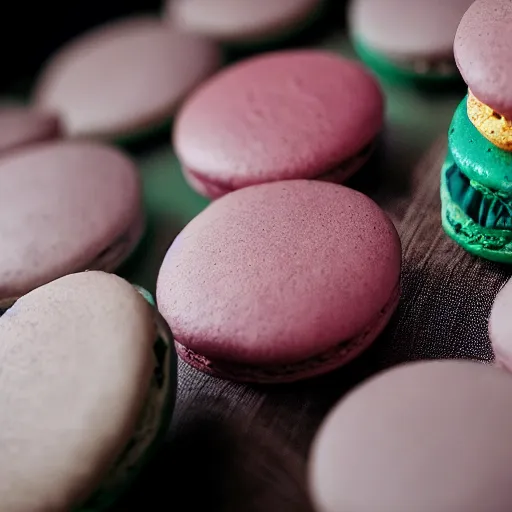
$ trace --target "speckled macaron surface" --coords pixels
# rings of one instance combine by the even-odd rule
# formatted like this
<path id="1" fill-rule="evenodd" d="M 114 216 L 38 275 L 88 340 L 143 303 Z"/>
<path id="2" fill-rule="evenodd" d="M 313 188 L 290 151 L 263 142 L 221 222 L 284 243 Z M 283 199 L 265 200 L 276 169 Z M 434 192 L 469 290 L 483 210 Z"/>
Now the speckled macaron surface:
<path id="1" fill-rule="evenodd" d="M 41 142 L 58 138 L 61 132 L 60 120 L 55 114 L 17 106 L 0 106 L 0 156 L 8 151 Z"/>
<path id="2" fill-rule="evenodd" d="M 310 17 L 321 7 L 323 0 L 223 0 L 168 0 L 165 11 L 168 19 L 177 27 L 188 32 L 200 34 L 223 42 L 242 43 L 261 42 L 294 32 L 307 22 Z"/>
<path id="3" fill-rule="evenodd" d="M 169 249 L 159 273 L 157 288 L 157 306 L 173 331 L 179 355 L 200 370 L 233 380 L 263 382 L 293 381 L 327 372 L 348 362 L 370 345 L 388 321 L 398 302 L 401 259 L 400 241 L 393 225 L 384 212 L 369 198 L 349 188 L 319 181 L 292 180 L 284 182 L 253 186 L 229 194 L 213 203 L 186 226 Z"/>
<path id="4" fill-rule="evenodd" d="M 49 60 L 35 86 L 34 101 L 37 106 L 54 110 L 62 116 L 66 133 L 73 137 L 92 137 L 114 139 L 142 132 L 168 120 L 184 97 L 220 65 L 220 55 L 216 46 L 203 38 L 174 31 L 161 21 L 150 17 L 135 17 L 110 23 L 78 37 L 66 45 Z"/>
<path id="5" fill-rule="evenodd" d="M 310 487 L 317 512 L 434 512 L 508 512 L 512 502 L 512 448 L 509 441 L 512 424 L 512 377 L 507 372 L 481 363 L 465 361 L 431 361 L 403 365 L 376 376 L 354 390 L 335 407 L 321 427 L 313 444 L 310 461 Z"/>
<path id="6" fill-rule="evenodd" d="M 481 101 L 508 119 L 512 119 L 512 67 L 510 63 L 510 56 L 512 52 L 512 3 L 508 0 L 476 0 L 466 12 L 458 28 L 454 46 L 454 51 L 457 64 L 464 79 L 475 96 Z"/>
<path id="7" fill-rule="evenodd" d="M 509 281 L 499 292 L 493 304 L 489 321 L 489 334 L 495 356 L 495 361 L 497 365 L 512 371 L 512 318 L 510 313 L 512 306 L 512 281 Z"/>
<path id="8" fill-rule="evenodd" d="M 92 142 L 56 142 L 39 145 L 3 158 L 0 163 L 0 237 L 2 249 L 0 253 L 0 306 L 10 303 L 14 299 L 38 286 L 69 273 L 89 269 L 112 271 L 128 256 L 142 235 L 144 225 L 141 184 L 136 167 L 129 158 L 115 148 Z"/>
<path id="9" fill-rule="evenodd" d="M 186 174 L 226 192 L 254 184 L 278 180 L 324 178 L 346 165 L 348 170 L 336 176 L 336 181 L 342 181 L 355 171 L 350 161 L 366 152 L 383 127 L 384 101 L 378 82 L 359 64 L 328 52 L 309 50 L 295 50 L 270 53 L 247 60 L 232 66 L 219 73 L 204 84 L 186 101 L 177 118 L 174 129 L 174 146 Z"/>
<path id="10" fill-rule="evenodd" d="M 57 512 L 102 510 L 134 476 L 135 471 L 160 435 L 173 401 L 169 396 L 175 392 L 175 380 L 169 376 L 171 368 L 169 356 L 172 346 L 168 346 L 168 355 L 160 359 L 161 369 L 153 352 L 160 335 L 155 320 L 155 311 L 131 285 L 117 276 L 100 272 L 85 272 L 64 277 L 37 289 L 24 296 L 0 318 L 0 332 L 2 377 L 0 381 L 0 490 L 3 512 L 30 512 L 48 510 Z M 166 384 L 159 387 L 156 378 L 157 370 L 165 371 Z"/>

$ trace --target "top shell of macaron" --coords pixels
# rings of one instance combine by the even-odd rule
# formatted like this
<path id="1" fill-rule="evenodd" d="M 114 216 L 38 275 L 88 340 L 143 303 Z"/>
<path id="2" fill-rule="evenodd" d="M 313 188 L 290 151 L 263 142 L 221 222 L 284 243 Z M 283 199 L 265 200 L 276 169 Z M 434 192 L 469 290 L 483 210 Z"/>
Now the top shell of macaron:
<path id="1" fill-rule="evenodd" d="M 454 47 L 455 58 L 462 76 L 475 96 L 481 101 L 508 119 L 512 119 L 512 67 L 511 63 L 512 49 L 512 2 L 508 0 L 476 0 L 463 17 L 457 31 Z"/>
<path id="2" fill-rule="evenodd" d="M 512 460 L 512 449 L 508 441 L 512 422 L 512 377 L 506 372 L 477 362 L 448 360 L 410 363 L 384 372 L 358 387 L 334 408 L 321 428 L 313 446 L 311 461 L 311 488 L 320 511 L 429 512 L 458 512 L 507 511 L 512 498 L 512 478 L 509 471 Z"/>
<path id="3" fill-rule="evenodd" d="M 207 357 L 250 364 L 284 364 L 305 360 L 361 334 L 376 318 L 389 301 L 398 284 L 401 262 L 400 242 L 396 230 L 387 216 L 371 199 L 352 189 L 320 181 L 290 180 L 245 188 L 229 194 L 214 202 L 187 226 L 169 249 L 158 277 L 157 300 L 160 312 L 172 328 L 177 342 Z"/>
<path id="4" fill-rule="evenodd" d="M 359 64 L 328 52 L 312 50 L 297 50 L 272 53 L 246 60 L 219 73 L 201 86 L 185 104 L 178 116 L 174 132 L 175 147 L 182 164 L 189 169 L 230 187 L 237 188 L 268 181 L 299 178 L 314 178 L 323 173 L 331 171 L 364 148 L 382 130 L 384 109 L 383 95 L 377 81 Z"/>
<path id="5" fill-rule="evenodd" d="M 453 59 L 453 44 L 458 25 L 467 8 L 471 5 L 472 0 L 353 0 L 349 11 L 350 29 L 354 38 L 359 39 L 368 46 L 391 58 L 404 59 L 427 58 Z"/>
<path id="6" fill-rule="evenodd" d="M 209 0 L 168 0 L 165 9 L 166 15 L 176 27 L 195 33 L 204 35 L 224 42 L 249 41 L 264 39 L 268 37 L 273 37 L 289 30 L 304 21 L 324 0 L 217 0 L 213 2 Z"/>
<path id="7" fill-rule="evenodd" d="M 39 107 L 54 110 L 61 114 L 67 135 L 81 137 L 90 136 L 107 138 L 126 133 L 172 115 L 179 102 L 199 83 L 219 66 L 221 58 L 216 45 L 205 38 L 176 31 L 160 20 L 149 16 L 136 16 L 105 24 L 78 36 L 56 52 L 45 65 L 36 83 L 33 94 L 34 103 Z"/>

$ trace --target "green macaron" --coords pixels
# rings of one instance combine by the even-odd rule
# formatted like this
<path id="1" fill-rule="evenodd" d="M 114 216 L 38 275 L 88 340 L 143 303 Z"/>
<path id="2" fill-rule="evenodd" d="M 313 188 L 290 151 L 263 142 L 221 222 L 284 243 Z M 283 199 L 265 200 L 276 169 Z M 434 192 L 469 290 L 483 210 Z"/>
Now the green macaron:
<path id="1" fill-rule="evenodd" d="M 512 153 L 499 149 L 481 135 L 467 117 L 467 96 L 456 109 L 449 131 L 448 144 L 448 154 L 442 169 L 441 178 L 442 222 L 447 234 L 470 253 L 492 261 L 504 263 L 512 263 Z"/>

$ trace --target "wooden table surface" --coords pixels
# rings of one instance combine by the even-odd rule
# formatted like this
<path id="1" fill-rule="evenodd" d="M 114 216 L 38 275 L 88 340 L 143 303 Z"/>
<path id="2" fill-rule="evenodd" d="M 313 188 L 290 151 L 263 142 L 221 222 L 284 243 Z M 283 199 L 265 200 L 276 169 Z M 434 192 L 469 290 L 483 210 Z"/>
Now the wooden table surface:
<path id="1" fill-rule="evenodd" d="M 379 369 L 405 360 L 423 357 L 477 357 L 483 360 L 492 359 L 486 335 L 486 316 L 495 293 L 508 276 L 507 269 L 476 261 L 461 251 L 441 233 L 439 213 L 439 171 L 445 151 L 444 140 L 453 111 L 465 93 L 464 88 L 448 93 L 429 93 L 383 84 L 387 99 L 387 125 L 382 137 L 381 148 L 371 162 L 350 184 L 371 196 L 390 214 L 402 237 L 404 261 L 402 302 L 389 327 L 372 349 L 354 363 L 328 376 L 297 384 L 276 386 L 247 386 L 220 380 L 203 375 L 180 362 L 176 410 L 167 441 L 156 460 L 120 506 L 118 510 L 178 510 L 178 500 L 186 499 L 187 509 L 226 512 L 311 512 L 306 485 L 307 454 L 315 431 L 329 409 L 351 387 Z M 159 267 L 167 248 L 182 227 L 208 204 L 185 184 L 167 135 L 161 141 L 132 150 L 140 166 L 144 182 L 149 227 L 144 242 L 135 259 L 120 271 L 121 275 L 153 292 Z M 314 41 L 314 45 L 354 58 L 340 21 L 332 30 Z M 452 342 L 438 343 L 440 330 L 450 335 Z M 477 284 L 468 285 L 459 276 L 471 277 Z M 148 506 L 148 499 L 157 500 L 158 506 Z"/>

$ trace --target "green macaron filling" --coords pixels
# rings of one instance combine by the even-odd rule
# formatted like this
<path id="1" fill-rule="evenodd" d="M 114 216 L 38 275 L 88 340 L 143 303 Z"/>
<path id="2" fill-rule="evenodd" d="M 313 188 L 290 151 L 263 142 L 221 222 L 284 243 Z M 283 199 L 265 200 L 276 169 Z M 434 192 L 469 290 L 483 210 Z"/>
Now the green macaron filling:
<path id="1" fill-rule="evenodd" d="M 428 62 L 418 63 L 394 60 L 373 49 L 357 37 L 353 37 L 352 41 L 355 51 L 364 63 L 380 75 L 392 81 L 403 82 L 424 83 L 441 84 L 460 79 L 455 64 L 452 66 L 450 62 L 443 62 L 438 65 L 429 64 Z M 418 64 L 423 64 L 420 69 Z"/>
<path id="2" fill-rule="evenodd" d="M 442 224 L 446 233 L 467 251 L 473 254 L 493 261 L 505 263 L 512 263 L 512 223 L 508 213 L 511 209 L 511 201 L 504 198 L 480 185 L 471 182 L 461 171 L 454 162 L 453 157 L 449 154 L 442 169 L 441 190 L 442 212 Z"/>
<path id="3" fill-rule="evenodd" d="M 480 226 L 492 229 L 508 229 L 512 230 L 512 197 L 502 192 L 494 191 L 477 182 L 466 177 L 457 166 L 454 162 L 453 165 L 447 167 L 446 172 L 446 184 L 451 200 L 456 203 L 463 212 L 476 223 Z"/>
<path id="4" fill-rule="evenodd" d="M 478 132 L 467 116 L 467 98 L 465 98 L 456 109 L 450 128 L 448 139 L 449 151 L 442 170 L 441 183 L 442 217 L 443 226 L 448 235 L 469 252 L 478 256 L 497 262 L 512 263 L 512 154 L 497 148 Z"/>
<path id="5" fill-rule="evenodd" d="M 176 379 L 173 337 L 166 323 L 155 310 L 155 319 L 158 335 L 153 345 L 155 365 L 148 393 L 136 425 L 133 435 L 98 489 L 77 512 L 96 512 L 108 509 L 118 498 L 126 488 L 137 476 L 156 447 L 165 435 L 171 416 L 174 403 L 174 395 L 176 387 Z M 143 288 L 135 287 L 151 304 L 155 302 L 151 295 Z"/>

